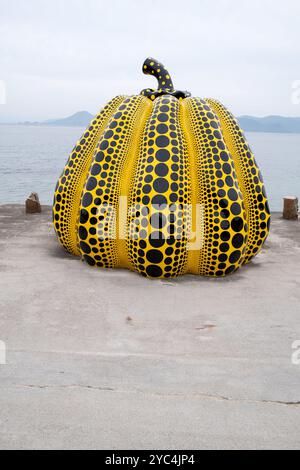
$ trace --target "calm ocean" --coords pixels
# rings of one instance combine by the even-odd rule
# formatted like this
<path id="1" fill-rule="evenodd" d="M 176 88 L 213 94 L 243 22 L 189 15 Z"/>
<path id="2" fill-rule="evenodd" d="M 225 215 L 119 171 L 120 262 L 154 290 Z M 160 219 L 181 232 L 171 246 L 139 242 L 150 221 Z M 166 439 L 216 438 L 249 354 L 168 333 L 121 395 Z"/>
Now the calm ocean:
<path id="1" fill-rule="evenodd" d="M 43 204 L 51 204 L 54 187 L 67 159 L 68 155 L 84 129 L 76 127 L 20 126 L 8 126 L 0 125 L 0 173 L 1 177 L 0 192 L 0 204 L 7 203 L 23 203 L 27 196 L 33 191 L 38 193 Z M 300 134 L 247 133 L 247 137 L 263 175 L 270 203 L 271 210 L 281 210 L 282 204 L 282 196 L 287 195 L 296 195 L 300 197 Z"/>

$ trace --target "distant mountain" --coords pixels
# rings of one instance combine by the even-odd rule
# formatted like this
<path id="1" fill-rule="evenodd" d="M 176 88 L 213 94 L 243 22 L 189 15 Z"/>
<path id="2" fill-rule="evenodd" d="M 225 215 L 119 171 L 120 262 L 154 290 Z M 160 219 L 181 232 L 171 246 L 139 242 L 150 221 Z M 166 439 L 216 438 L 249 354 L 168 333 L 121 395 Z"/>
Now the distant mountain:
<path id="1" fill-rule="evenodd" d="M 246 115 L 244 115 L 237 118 L 243 130 L 247 132 L 285 133 L 300 133 L 300 117 L 285 117 L 276 115 L 264 117 L 257 117 Z M 22 125 L 41 126 L 39 125 L 58 126 L 71 126 L 86 127 L 93 118 L 92 114 L 86 111 L 80 111 L 68 117 L 57 119 L 53 119 L 41 122 L 29 122 L 29 121 L 17 123 Z"/>
<path id="2" fill-rule="evenodd" d="M 49 126 L 70 126 L 87 127 L 87 126 L 93 118 L 94 116 L 90 113 L 86 111 L 79 111 L 72 115 L 65 118 L 57 119 L 53 119 L 40 122 L 35 121 L 33 122 L 29 121 L 21 122 L 16 123 L 19 125 L 40 126 L 42 125 Z"/>
<path id="3" fill-rule="evenodd" d="M 93 115 L 86 111 L 80 111 L 68 117 L 60 119 L 48 120 L 41 123 L 39 123 L 43 125 L 60 126 L 79 126 L 81 127 L 86 126 L 89 124 L 93 117 Z"/>
<path id="4" fill-rule="evenodd" d="M 288 117 L 278 116 L 274 115 L 261 118 L 250 116 L 242 116 L 237 118 L 241 126 L 244 131 L 253 132 L 285 133 L 300 133 L 300 117 Z"/>

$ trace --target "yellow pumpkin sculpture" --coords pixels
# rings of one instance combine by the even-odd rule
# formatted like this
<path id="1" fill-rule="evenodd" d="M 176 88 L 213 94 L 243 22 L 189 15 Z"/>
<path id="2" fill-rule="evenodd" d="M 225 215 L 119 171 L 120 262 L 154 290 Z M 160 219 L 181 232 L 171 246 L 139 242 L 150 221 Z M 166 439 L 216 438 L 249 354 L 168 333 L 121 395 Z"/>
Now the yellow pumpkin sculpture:
<path id="1" fill-rule="evenodd" d="M 267 237 L 270 217 L 263 181 L 253 155 L 236 120 L 223 105 L 212 99 L 192 98 L 188 92 L 174 90 L 170 75 L 163 65 L 150 57 L 143 64 L 143 72 L 158 78 L 158 90 L 145 89 L 138 96 L 117 96 L 108 103 L 93 120 L 73 149 L 55 190 L 53 213 L 54 226 L 60 242 L 70 253 L 80 256 L 92 266 L 128 268 L 149 277 L 173 277 L 187 273 L 211 276 L 222 276 L 232 272 L 248 261 L 259 251 Z"/>

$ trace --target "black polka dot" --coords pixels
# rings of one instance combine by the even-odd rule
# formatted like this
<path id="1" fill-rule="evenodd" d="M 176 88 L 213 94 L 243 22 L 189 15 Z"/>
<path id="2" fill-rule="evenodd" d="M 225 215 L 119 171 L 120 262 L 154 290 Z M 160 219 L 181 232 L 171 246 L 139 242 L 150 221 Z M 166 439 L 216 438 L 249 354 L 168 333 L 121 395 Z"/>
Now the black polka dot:
<path id="1" fill-rule="evenodd" d="M 232 244 L 235 248 L 239 248 L 243 245 L 244 241 L 244 239 L 243 235 L 239 234 L 235 234 L 232 240 Z"/>
<path id="2" fill-rule="evenodd" d="M 240 204 L 236 203 L 233 203 L 230 208 L 232 214 L 235 215 L 239 215 L 241 212 L 241 208 Z"/>
<path id="3" fill-rule="evenodd" d="M 158 179 L 154 180 L 153 186 L 156 192 L 157 191 L 159 193 L 163 193 L 167 191 L 169 186 L 169 184 L 167 180 L 163 178 L 156 178 Z"/>
<path id="4" fill-rule="evenodd" d="M 156 142 L 157 147 L 161 148 L 166 147 L 168 146 L 169 142 L 169 141 L 168 137 L 162 135 L 157 137 L 155 142 Z"/>
<path id="5" fill-rule="evenodd" d="M 164 134 L 168 132 L 168 126 L 164 124 L 159 124 L 157 127 L 157 132 L 160 134 Z"/>
<path id="6" fill-rule="evenodd" d="M 100 149 L 103 150 L 105 150 L 108 146 L 109 145 L 107 140 L 103 140 L 100 145 Z"/>
<path id="7" fill-rule="evenodd" d="M 234 263 L 238 261 L 241 255 L 241 252 L 239 250 L 235 250 L 237 251 L 232 252 L 229 257 L 229 261 L 230 263 Z"/>
<path id="8" fill-rule="evenodd" d="M 227 252 L 229 250 L 229 246 L 228 243 L 221 243 L 220 246 L 220 251 L 223 252 Z"/>
<path id="9" fill-rule="evenodd" d="M 91 249 L 89 245 L 83 241 L 80 241 L 80 247 L 81 249 L 84 253 L 89 254 L 91 251 Z"/>
<path id="10" fill-rule="evenodd" d="M 223 230 L 227 230 L 228 229 L 230 225 L 229 221 L 225 220 L 224 219 L 221 223 L 221 227 Z"/>
<path id="11" fill-rule="evenodd" d="M 161 162 L 165 162 L 170 158 L 170 154 L 168 150 L 166 149 L 161 149 L 156 152 L 156 156 L 157 160 Z"/>
<path id="12" fill-rule="evenodd" d="M 229 163 L 224 163 L 222 167 L 223 170 L 225 174 L 230 174 L 231 172 L 231 167 Z"/>
<path id="13" fill-rule="evenodd" d="M 165 242 L 162 232 L 156 231 L 155 231 L 151 233 L 149 238 L 149 242 L 154 248 L 158 248 L 163 246 Z"/>
<path id="14" fill-rule="evenodd" d="M 166 219 L 165 215 L 159 212 L 158 212 L 154 214 L 153 214 L 150 219 L 150 224 L 151 222 L 152 227 L 156 228 L 160 228 L 164 227 L 166 223 Z"/>
<path id="15" fill-rule="evenodd" d="M 224 241 L 228 241 L 230 238 L 230 233 L 227 231 L 225 231 L 221 233 L 221 239 Z"/>
<path id="16" fill-rule="evenodd" d="M 143 186 L 143 193 L 145 194 L 149 194 L 151 191 L 151 186 L 148 184 L 147 184 Z"/>
<path id="17" fill-rule="evenodd" d="M 95 165 L 94 163 L 91 169 L 91 174 L 94 175 L 94 176 L 99 174 L 101 170 L 101 166 L 99 164 L 95 163 Z"/>
<path id="18" fill-rule="evenodd" d="M 148 265 L 146 269 L 147 274 L 151 277 L 160 277 L 162 274 L 162 270 L 159 266 L 155 265 Z"/>
<path id="19" fill-rule="evenodd" d="M 227 152 L 222 151 L 220 154 L 221 159 L 226 162 L 228 161 L 229 157 Z"/>
<path id="20" fill-rule="evenodd" d="M 78 231 L 80 239 L 85 240 L 87 237 L 88 233 L 85 227 L 81 226 L 79 227 L 79 231 Z"/>
<path id="21" fill-rule="evenodd" d="M 150 249 L 146 254 L 146 257 L 149 262 L 154 263 L 159 263 L 161 262 L 163 258 L 163 254 L 158 250 L 154 249 Z"/>
<path id="22" fill-rule="evenodd" d="M 156 165 L 155 169 L 155 173 L 159 176 L 166 176 L 168 172 L 168 166 L 166 164 L 162 163 Z"/>
<path id="23" fill-rule="evenodd" d="M 228 218 L 230 214 L 230 212 L 226 209 L 222 209 L 220 212 L 220 217 L 224 218 Z"/>
<path id="24" fill-rule="evenodd" d="M 86 192 L 83 197 L 82 202 L 83 207 L 87 207 L 91 204 L 93 199 L 91 193 L 87 192 Z"/>
<path id="25" fill-rule="evenodd" d="M 229 274 L 235 270 L 235 266 L 232 265 L 228 267 L 225 271 L 226 274 Z"/>
<path id="26" fill-rule="evenodd" d="M 100 151 L 96 154 L 95 159 L 96 162 L 101 162 L 104 158 L 104 153 L 101 151 Z"/>
<path id="27" fill-rule="evenodd" d="M 228 192 L 228 196 L 232 201 L 236 201 L 238 199 L 238 195 L 236 191 L 236 189 L 235 191 L 232 187 L 231 190 L 230 188 Z"/>
<path id="28" fill-rule="evenodd" d="M 80 223 L 86 223 L 88 221 L 89 217 L 89 213 L 85 209 L 81 209 L 80 214 Z"/>
<path id="29" fill-rule="evenodd" d="M 113 132 L 112 130 L 108 130 L 104 135 L 105 139 L 109 139 L 113 136 Z"/>
<path id="30" fill-rule="evenodd" d="M 160 113 L 162 114 L 159 114 L 157 118 L 159 120 L 157 121 L 164 122 L 168 121 L 168 115 L 164 113 Z"/>
<path id="31" fill-rule="evenodd" d="M 225 199 L 221 199 L 219 202 L 220 207 L 222 208 L 226 208 L 228 205 L 228 201 Z"/>
<path id="32" fill-rule="evenodd" d="M 226 184 L 230 187 L 234 185 L 233 178 L 230 176 L 226 176 L 225 180 Z"/>
<path id="33" fill-rule="evenodd" d="M 143 249 L 145 249 L 147 245 L 145 241 L 144 240 L 140 240 L 139 242 L 139 246 Z"/>
<path id="34" fill-rule="evenodd" d="M 89 256 L 87 255 L 85 255 L 83 256 L 85 260 L 89 265 L 94 266 L 95 264 L 95 260 Z"/>
<path id="35" fill-rule="evenodd" d="M 92 177 L 91 176 L 88 180 L 86 187 L 86 189 L 90 191 L 94 189 L 96 187 L 97 183 L 97 182 L 96 178 Z"/>
<path id="36" fill-rule="evenodd" d="M 151 203 L 155 206 L 162 206 L 166 205 L 167 201 L 166 197 L 160 194 L 158 195 L 156 195 L 152 198 Z"/>
<path id="37" fill-rule="evenodd" d="M 241 231 L 243 228 L 244 223 L 242 218 L 240 217 L 234 217 L 231 222 L 231 226 L 234 231 L 237 232 Z"/>

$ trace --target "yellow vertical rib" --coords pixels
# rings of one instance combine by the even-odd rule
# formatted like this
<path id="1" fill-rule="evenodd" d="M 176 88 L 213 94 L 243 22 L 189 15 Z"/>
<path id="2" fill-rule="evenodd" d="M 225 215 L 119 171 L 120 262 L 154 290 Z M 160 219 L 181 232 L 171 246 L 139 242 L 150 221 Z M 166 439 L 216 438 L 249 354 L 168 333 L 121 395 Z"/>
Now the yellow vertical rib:
<path id="1" fill-rule="evenodd" d="M 179 118 L 179 100 L 169 95 L 162 95 L 154 100 L 152 111 L 144 129 L 141 148 L 130 192 L 130 203 L 133 209 L 128 216 L 128 230 L 127 249 L 132 268 L 149 277 L 168 277 L 177 276 L 186 272 L 187 258 L 186 214 L 185 209 L 190 203 L 190 194 L 189 175 L 187 169 L 187 158 Z"/>
<path id="2" fill-rule="evenodd" d="M 198 274 L 213 276 L 223 276 L 232 272 L 240 266 L 243 261 L 246 243 L 247 229 L 245 214 L 242 210 L 243 200 L 242 195 L 238 188 L 238 182 L 233 167 L 233 160 L 227 149 L 222 135 L 220 131 L 220 124 L 216 115 L 204 100 L 196 98 L 187 98 L 185 102 L 189 112 L 190 130 L 191 138 L 195 147 L 196 166 L 198 182 L 198 199 L 203 209 L 202 217 L 203 223 L 203 242 L 200 252 L 198 270 Z M 235 205 L 240 213 L 239 217 L 235 215 Z"/>
<path id="3" fill-rule="evenodd" d="M 189 175 L 190 175 L 191 197 L 191 231 L 197 236 L 194 238 L 189 240 L 188 247 L 188 257 L 186 269 L 186 273 L 199 274 L 199 259 L 201 246 L 199 248 L 197 237 L 199 237 L 199 231 L 202 232 L 202 227 L 199 227 L 199 215 L 197 212 L 197 205 L 200 201 L 198 196 L 199 192 L 199 183 L 197 175 L 197 161 L 196 159 L 197 151 L 192 138 L 192 131 L 190 125 L 190 120 L 188 108 L 186 100 L 182 100 L 180 103 L 179 119 L 185 142 Z"/>
<path id="4" fill-rule="evenodd" d="M 104 107 L 92 121 L 82 136 L 78 141 L 70 155 L 62 174 L 58 181 L 54 197 L 53 210 L 53 219 L 54 227 L 60 242 L 69 252 L 75 255 L 80 255 L 77 244 L 78 244 L 76 227 L 81 196 L 86 177 L 89 170 L 97 143 L 103 130 L 114 111 L 124 99 L 124 96 L 117 96 Z"/>
<path id="5" fill-rule="evenodd" d="M 120 180 L 121 174 L 126 168 L 127 157 L 133 135 L 139 124 L 140 108 L 147 98 L 140 96 L 131 96 L 124 100 L 113 115 L 100 137 L 86 182 L 84 186 L 80 207 L 78 230 L 78 237 L 80 249 L 83 257 L 90 265 L 109 268 L 120 266 L 119 254 L 121 250 L 117 248 L 118 226 L 118 215 L 120 188 Z"/>
<path id="6" fill-rule="evenodd" d="M 267 200 L 262 177 L 256 163 L 254 156 L 236 119 L 221 103 L 216 100 L 210 99 L 205 99 L 217 115 L 220 121 L 225 141 L 234 162 L 240 188 L 243 195 L 248 225 L 248 241 L 247 239 L 245 262 L 248 262 L 261 248 L 267 236 L 269 228 L 270 216 Z"/>
<path id="7" fill-rule="evenodd" d="M 117 218 L 117 237 L 116 244 L 118 256 L 117 267 L 127 268 L 131 267 L 127 252 L 126 239 L 128 235 L 127 226 L 127 213 L 129 201 L 129 195 L 137 161 L 139 157 L 140 147 L 143 134 L 146 123 L 151 113 L 154 104 L 149 99 L 142 97 L 137 113 L 134 117 L 132 125 L 131 134 L 132 135 L 125 161 L 121 170 L 120 177 L 119 200 Z"/>

